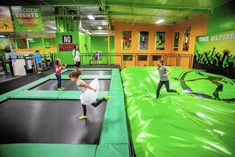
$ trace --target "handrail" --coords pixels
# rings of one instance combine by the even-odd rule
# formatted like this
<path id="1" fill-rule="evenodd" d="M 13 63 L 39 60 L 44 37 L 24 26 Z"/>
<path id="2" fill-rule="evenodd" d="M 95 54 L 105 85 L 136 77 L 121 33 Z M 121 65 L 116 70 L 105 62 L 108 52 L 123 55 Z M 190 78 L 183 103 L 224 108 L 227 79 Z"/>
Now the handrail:
<path id="1" fill-rule="evenodd" d="M 188 67 L 186 68 L 192 68 L 193 56 L 193 54 L 186 54 L 166 53 L 116 53 L 110 54 L 110 56 L 106 53 L 102 53 L 101 60 L 95 60 L 92 53 L 81 53 L 81 64 L 108 64 L 108 57 L 110 57 L 111 60 L 114 60 L 114 62 L 110 64 L 117 64 L 124 68 L 130 65 L 133 66 L 141 66 L 141 62 L 142 63 L 147 66 L 153 66 L 155 61 L 152 57 L 157 56 L 163 60 L 164 60 L 165 64 L 167 65 L 171 65 L 169 59 L 174 60 L 175 60 L 175 64 L 172 64 L 175 66 L 180 66 L 182 62 L 182 59 L 188 59 Z M 142 56 L 140 55 L 145 55 L 147 56 L 147 60 L 145 61 L 140 60 L 139 61 L 138 56 Z M 132 56 L 132 61 L 131 59 L 130 61 L 124 60 L 124 56 L 129 55 L 130 55 Z"/>

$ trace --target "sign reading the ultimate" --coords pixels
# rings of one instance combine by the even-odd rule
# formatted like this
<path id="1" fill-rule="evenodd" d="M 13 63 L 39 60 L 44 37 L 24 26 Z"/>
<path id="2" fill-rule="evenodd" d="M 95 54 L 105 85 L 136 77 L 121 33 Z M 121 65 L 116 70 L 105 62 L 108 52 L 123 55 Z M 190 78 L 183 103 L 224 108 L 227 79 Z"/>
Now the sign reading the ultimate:
<path id="1" fill-rule="evenodd" d="M 41 32 L 44 30 L 43 27 L 41 12 L 41 8 L 39 7 L 27 7 L 17 6 L 13 6 L 12 9 L 14 21 L 16 29 L 16 32 Z"/>
<path id="2" fill-rule="evenodd" d="M 230 33 L 219 34 L 215 35 L 205 36 L 197 37 L 197 42 L 211 42 L 216 41 L 231 40 L 235 40 L 235 34 L 234 32 L 230 32 Z"/>
<path id="3" fill-rule="evenodd" d="M 204 69 L 209 72 L 221 74 L 231 78 L 235 79 L 235 46 L 234 47 L 235 39 L 235 31 L 230 31 L 228 32 L 224 32 L 212 34 L 204 36 L 198 36 L 196 39 L 194 60 L 193 67 L 196 68 L 200 69 Z"/>

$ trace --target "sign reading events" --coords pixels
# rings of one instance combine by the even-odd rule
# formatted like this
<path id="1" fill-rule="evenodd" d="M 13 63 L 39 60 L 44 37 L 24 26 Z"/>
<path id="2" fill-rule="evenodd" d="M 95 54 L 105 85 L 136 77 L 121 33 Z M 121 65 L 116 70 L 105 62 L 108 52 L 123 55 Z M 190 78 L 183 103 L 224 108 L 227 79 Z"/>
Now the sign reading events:
<path id="1" fill-rule="evenodd" d="M 15 26 L 16 32 L 41 32 L 44 30 L 43 27 L 41 11 L 41 8 L 39 7 L 28 7 L 18 6 L 14 6 L 12 7 L 11 7 L 13 15 Z"/>

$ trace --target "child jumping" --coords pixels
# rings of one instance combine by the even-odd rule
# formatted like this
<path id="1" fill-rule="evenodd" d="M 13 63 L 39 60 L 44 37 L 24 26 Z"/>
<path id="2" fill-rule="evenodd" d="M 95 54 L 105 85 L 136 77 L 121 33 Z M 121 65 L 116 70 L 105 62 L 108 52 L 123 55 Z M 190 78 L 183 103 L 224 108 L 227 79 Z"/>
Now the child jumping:
<path id="1" fill-rule="evenodd" d="M 57 90 L 64 90 L 63 86 L 62 88 L 61 85 L 61 71 L 64 67 L 65 69 L 67 65 L 64 66 L 62 65 L 60 60 L 58 58 L 55 62 L 55 74 L 57 81 Z"/>
<path id="2" fill-rule="evenodd" d="M 163 61 L 162 60 L 158 60 L 157 63 L 159 73 L 160 79 L 156 92 L 156 98 L 159 98 L 160 92 L 160 90 L 163 85 L 164 84 L 167 91 L 168 92 L 177 92 L 176 90 L 170 89 L 169 83 L 168 74 L 172 72 L 163 65 Z"/>
<path id="3" fill-rule="evenodd" d="M 89 118 L 88 117 L 87 114 L 87 110 L 86 105 L 91 105 L 95 107 L 96 107 L 102 103 L 104 101 L 106 101 L 112 97 L 108 96 L 105 96 L 100 100 L 95 101 L 88 104 L 83 104 L 83 102 L 89 102 L 89 100 L 83 100 L 85 99 L 89 99 L 89 94 L 88 96 L 84 94 L 86 91 L 90 89 L 93 92 L 97 92 L 96 89 L 95 89 L 89 85 L 84 82 L 84 81 L 79 78 L 81 74 L 81 72 L 78 68 L 77 70 L 73 71 L 69 74 L 69 76 L 71 80 L 71 81 L 75 82 L 76 80 L 76 84 L 78 88 L 82 93 L 80 97 L 80 98 L 82 105 L 83 111 L 83 115 L 79 117 L 80 120 L 85 119 Z M 92 94 L 90 95 L 92 98 Z M 94 94 L 96 93 L 93 93 Z"/>

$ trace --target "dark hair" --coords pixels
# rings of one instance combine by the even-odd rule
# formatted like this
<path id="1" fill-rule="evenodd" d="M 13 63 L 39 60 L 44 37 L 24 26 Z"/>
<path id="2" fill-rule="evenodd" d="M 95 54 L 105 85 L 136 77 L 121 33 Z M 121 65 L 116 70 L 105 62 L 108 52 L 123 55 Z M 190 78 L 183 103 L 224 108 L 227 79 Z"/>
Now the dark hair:
<path id="1" fill-rule="evenodd" d="M 77 69 L 69 73 L 69 77 L 71 78 L 75 78 L 73 77 L 78 78 L 81 74 L 81 70 L 79 69 Z"/>
<path id="2" fill-rule="evenodd" d="M 36 50 L 36 53 L 40 51 L 38 50 Z"/>
<path id="3" fill-rule="evenodd" d="M 59 59 L 55 60 L 55 65 L 57 65 L 58 67 L 59 63 L 59 60 L 57 60 Z"/>
<path id="4" fill-rule="evenodd" d="M 164 62 L 162 59 L 161 59 L 156 60 L 159 61 L 163 66 Z"/>

